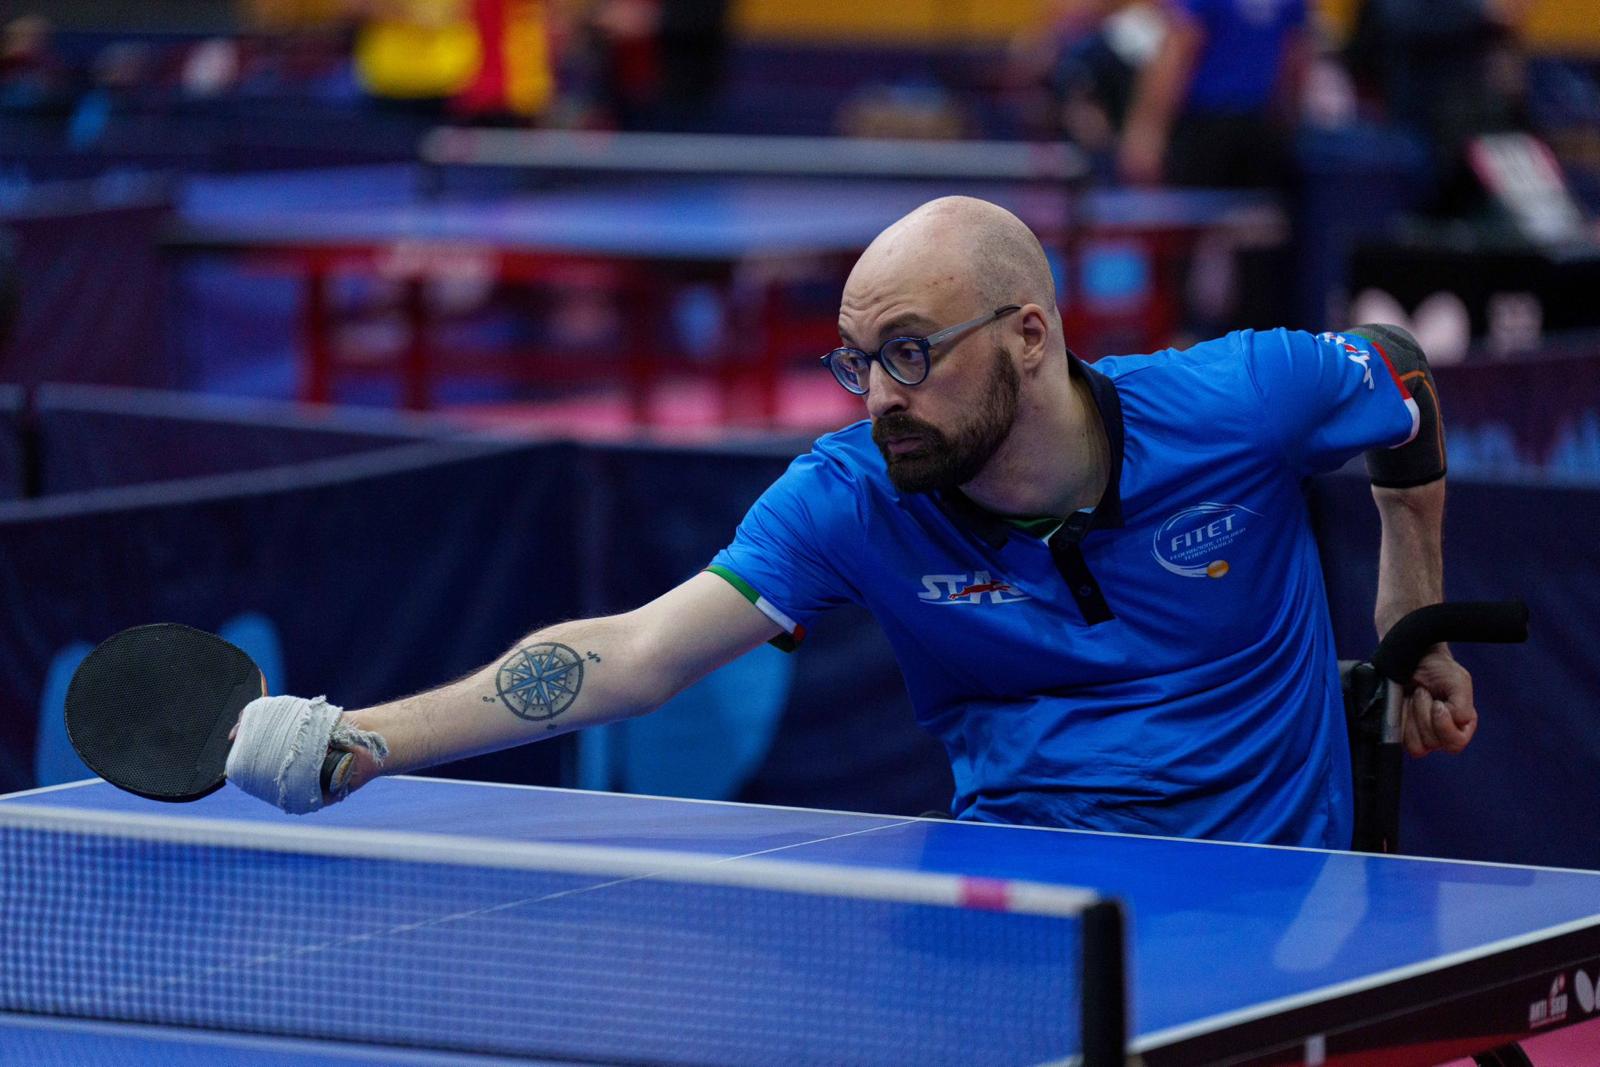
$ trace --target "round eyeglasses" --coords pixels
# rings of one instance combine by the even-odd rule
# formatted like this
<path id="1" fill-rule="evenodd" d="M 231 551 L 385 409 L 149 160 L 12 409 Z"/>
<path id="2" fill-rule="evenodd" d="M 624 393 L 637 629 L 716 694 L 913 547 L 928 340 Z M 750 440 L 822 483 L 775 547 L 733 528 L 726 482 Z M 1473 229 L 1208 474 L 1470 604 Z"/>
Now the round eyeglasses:
<path id="1" fill-rule="evenodd" d="M 927 378 L 930 368 L 930 350 L 966 331 L 994 321 L 1013 311 L 1020 310 L 1021 305 L 1009 304 L 965 322 L 942 329 L 925 337 L 896 337 L 887 341 L 874 353 L 847 346 L 834 349 L 821 358 L 841 386 L 855 395 L 866 395 L 871 365 L 876 359 L 896 381 L 907 386 L 918 386 Z"/>

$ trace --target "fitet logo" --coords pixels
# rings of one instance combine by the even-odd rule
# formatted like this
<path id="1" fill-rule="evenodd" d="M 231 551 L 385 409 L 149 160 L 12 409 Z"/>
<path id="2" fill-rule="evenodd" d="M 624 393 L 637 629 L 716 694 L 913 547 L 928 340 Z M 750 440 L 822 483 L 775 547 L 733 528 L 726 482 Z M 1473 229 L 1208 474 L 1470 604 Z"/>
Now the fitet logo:
<path id="1" fill-rule="evenodd" d="M 1246 533 L 1250 516 L 1261 514 L 1243 506 L 1208 501 L 1179 511 L 1160 524 L 1153 537 L 1152 554 L 1160 565 L 1169 572 L 1184 577 L 1205 577 L 1219 579 L 1227 575 L 1231 569 L 1228 560 L 1221 555 L 1222 550 L 1233 544 Z"/>

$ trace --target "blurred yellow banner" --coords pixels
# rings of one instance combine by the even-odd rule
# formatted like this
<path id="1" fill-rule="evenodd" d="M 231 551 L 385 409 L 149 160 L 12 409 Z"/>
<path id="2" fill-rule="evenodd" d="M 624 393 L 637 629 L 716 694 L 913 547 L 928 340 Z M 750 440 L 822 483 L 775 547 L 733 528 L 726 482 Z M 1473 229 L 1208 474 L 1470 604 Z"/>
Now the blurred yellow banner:
<path id="1" fill-rule="evenodd" d="M 1046 20 L 1051 12 L 1090 6 L 1090 0 L 884 0 L 878 3 L 863 3 L 859 0 L 735 0 L 733 16 L 738 33 L 745 38 L 810 41 L 836 40 L 856 44 L 955 44 L 968 40 L 988 44 Z M 1525 28 L 1529 50 L 1545 52 L 1600 54 L 1600 0 L 1526 0 L 1529 5 Z M 1363 0 L 1313 0 L 1330 25 L 1342 35 L 1349 28 Z M 1508 0 L 1514 6 L 1524 0 Z"/>

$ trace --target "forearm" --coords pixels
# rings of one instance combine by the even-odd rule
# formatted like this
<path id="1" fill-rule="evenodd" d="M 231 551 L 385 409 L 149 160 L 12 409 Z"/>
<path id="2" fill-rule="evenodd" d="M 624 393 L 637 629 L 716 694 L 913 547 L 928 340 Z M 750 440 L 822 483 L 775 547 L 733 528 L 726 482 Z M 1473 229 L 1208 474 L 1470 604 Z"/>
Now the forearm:
<path id="1" fill-rule="evenodd" d="M 638 669 L 639 654 L 625 615 L 563 623 L 529 634 L 497 660 L 446 686 L 388 703 L 348 713 L 353 726 L 381 734 L 390 749 L 382 773 L 400 773 L 545 738 L 647 712 L 671 695 L 652 691 L 649 672 Z M 358 784 L 373 772 L 358 771 Z"/>
<path id="2" fill-rule="evenodd" d="M 1442 524 L 1445 496 L 1445 479 L 1440 478 L 1425 485 L 1400 489 L 1373 486 L 1372 493 L 1379 512 L 1382 530 L 1380 546 L 1378 585 L 1374 621 L 1380 637 L 1407 612 L 1443 600 L 1442 549 Z"/>
<path id="3" fill-rule="evenodd" d="M 650 712 L 699 678 L 771 637 L 778 628 L 723 579 L 703 572 L 641 608 L 621 615 L 561 623 L 532 633 L 492 663 L 443 688 L 348 714 L 350 725 L 381 735 L 390 752 L 381 766 L 358 753 L 352 788 L 382 773 L 400 773 Z"/>

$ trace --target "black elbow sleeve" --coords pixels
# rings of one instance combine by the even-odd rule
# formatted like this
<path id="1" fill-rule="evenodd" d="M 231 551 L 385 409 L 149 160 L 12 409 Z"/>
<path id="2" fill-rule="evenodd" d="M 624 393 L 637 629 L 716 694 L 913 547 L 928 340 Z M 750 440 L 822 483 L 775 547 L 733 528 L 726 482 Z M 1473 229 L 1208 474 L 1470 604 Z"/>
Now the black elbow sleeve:
<path id="1" fill-rule="evenodd" d="M 1420 417 L 1417 434 L 1400 447 L 1370 449 L 1365 456 L 1373 485 L 1388 488 L 1408 488 L 1426 484 L 1444 477 L 1447 465 L 1443 424 L 1435 385 L 1423 351 L 1412 335 L 1400 327 L 1389 325 L 1360 325 L 1344 331 L 1370 341 L 1393 370 L 1402 385 L 1416 403 Z"/>

